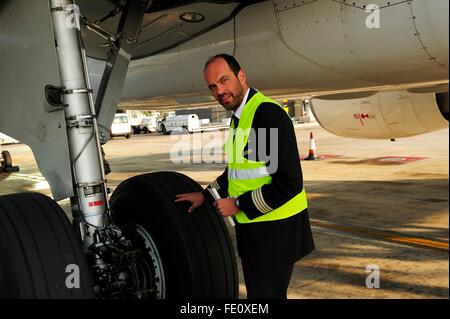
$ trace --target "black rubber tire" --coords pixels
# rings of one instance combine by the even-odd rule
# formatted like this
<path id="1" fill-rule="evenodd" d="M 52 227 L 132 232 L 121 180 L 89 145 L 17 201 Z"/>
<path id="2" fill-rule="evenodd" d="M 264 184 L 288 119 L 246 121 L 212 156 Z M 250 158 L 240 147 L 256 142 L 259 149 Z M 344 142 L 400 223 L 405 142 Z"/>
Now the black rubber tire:
<path id="1" fill-rule="evenodd" d="M 4 163 L 4 167 L 11 167 L 12 165 L 12 159 L 10 153 L 7 151 L 2 151 L 2 155 Z"/>
<path id="2" fill-rule="evenodd" d="M 22 193 L 0 196 L 0 298 L 29 299 L 84 299 L 93 298 L 93 291 L 90 275 L 80 242 L 74 233 L 72 226 L 60 206 L 47 196 L 36 193 Z M 67 288 L 66 280 L 73 272 L 66 273 L 66 267 L 72 264 L 79 265 L 80 282 L 80 288 Z"/>
<path id="3" fill-rule="evenodd" d="M 116 223 L 121 226 L 131 223 L 139 224 L 146 229 L 157 246 L 163 265 L 166 283 L 166 298 L 171 299 L 198 299 L 202 298 L 224 299 L 238 298 L 238 277 L 235 253 L 227 228 L 223 220 L 210 204 L 206 203 L 190 214 L 186 211 L 190 204 L 185 202 L 175 203 L 175 195 L 181 193 L 201 191 L 201 186 L 193 180 L 186 176 L 175 172 L 157 172 L 133 177 L 121 183 L 116 189 L 111 198 L 111 204 L 114 214 Z"/>
<path id="4" fill-rule="evenodd" d="M 167 131 L 165 125 L 162 125 L 162 131 L 164 135 L 169 135 L 172 133 L 169 131 Z"/>

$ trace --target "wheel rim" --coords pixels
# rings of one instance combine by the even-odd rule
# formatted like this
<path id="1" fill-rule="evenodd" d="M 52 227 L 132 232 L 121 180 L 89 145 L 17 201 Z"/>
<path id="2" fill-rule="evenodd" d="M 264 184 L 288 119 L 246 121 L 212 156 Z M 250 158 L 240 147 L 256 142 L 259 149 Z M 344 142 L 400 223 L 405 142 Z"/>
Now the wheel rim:
<path id="1" fill-rule="evenodd" d="M 145 228 L 137 224 L 128 224 L 123 227 L 124 234 L 128 237 L 134 238 L 132 240 L 137 238 L 143 245 L 143 249 L 148 258 L 144 258 L 141 264 L 140 271 L 144 276 L 145 269 L 150 270 L 151 275 L 151 279 L 155 289 L 154 295 L 155 299 L 162 299 L 166 298 L 166 283 L 162 261 L 158 250 L 156 245 L 150 235 Z"/>

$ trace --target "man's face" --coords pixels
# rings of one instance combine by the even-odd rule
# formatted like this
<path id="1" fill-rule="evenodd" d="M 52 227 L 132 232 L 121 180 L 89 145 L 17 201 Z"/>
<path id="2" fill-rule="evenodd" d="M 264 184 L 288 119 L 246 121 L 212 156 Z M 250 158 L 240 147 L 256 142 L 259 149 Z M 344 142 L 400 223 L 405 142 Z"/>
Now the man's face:
<path id="1" fill-rule="evenodd" d="M 221 58 L 217 58 L 208 65 L 204 72 L 204 77 L 213 96 L 225 109 L 235 111 L 241 103 L 243 99 L 248 87 L 246 83 L 245 73 L 241 70 L 239 72 L 237 76 L 232 72 L 225 60 Z"/>

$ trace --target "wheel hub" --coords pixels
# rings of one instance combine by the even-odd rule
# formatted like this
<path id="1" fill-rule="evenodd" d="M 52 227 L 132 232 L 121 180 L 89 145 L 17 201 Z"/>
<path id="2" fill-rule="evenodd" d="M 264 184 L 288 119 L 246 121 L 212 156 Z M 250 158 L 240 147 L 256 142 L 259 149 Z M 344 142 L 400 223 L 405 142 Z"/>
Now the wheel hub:
<path id="1" fill-rule="evenodd" d="M 159 299 L 165 297 L 165 282 L 162 264 L 157 248 L 147 231 L 142 227 L 136 224 L 130 224 L 123 227 L 122 231 L 115 227 L 109 227 L 97 232 L 95 236 L 97 240 L 91 247 L 92 254 L 89 259 L 93 267 L 94 289 L 98 298 L 105 299 L 121 299 L 126 298 L 149 299 Z"/>

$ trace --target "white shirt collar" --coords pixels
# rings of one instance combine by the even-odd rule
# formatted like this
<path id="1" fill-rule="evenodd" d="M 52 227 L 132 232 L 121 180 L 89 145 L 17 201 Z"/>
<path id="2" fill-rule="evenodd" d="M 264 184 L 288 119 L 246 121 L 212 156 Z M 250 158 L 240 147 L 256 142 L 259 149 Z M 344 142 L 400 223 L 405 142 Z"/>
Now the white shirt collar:
<path id="1" fill-rule="evenodd" d="M 247 101 L 248 96 L 250 91 L 250 89 L 249 87 L 240 105 L 236 111 L 234 112 L 234 116 L 236 116 L 239 120 L 241 115 L 241 114 L 244 107 Z"/>

